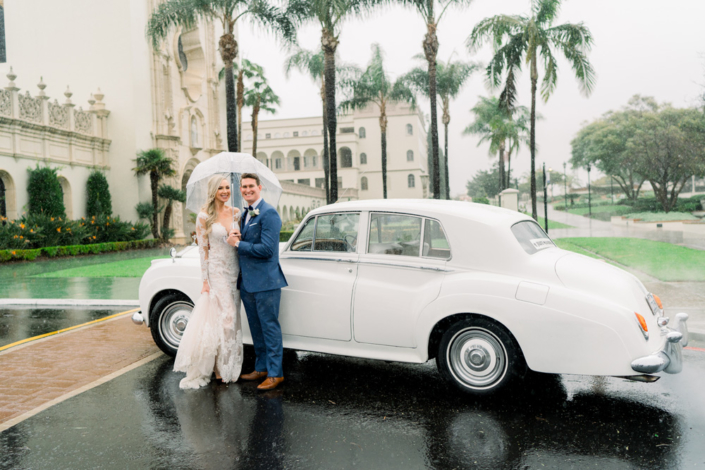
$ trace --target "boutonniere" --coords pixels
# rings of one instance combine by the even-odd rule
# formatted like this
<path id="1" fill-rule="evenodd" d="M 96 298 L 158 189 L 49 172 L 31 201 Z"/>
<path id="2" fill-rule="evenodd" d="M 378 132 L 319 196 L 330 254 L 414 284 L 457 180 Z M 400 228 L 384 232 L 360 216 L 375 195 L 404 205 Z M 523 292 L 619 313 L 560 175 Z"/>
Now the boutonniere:
<path id="1" fill-rule="evenodd" d="M 259 209 L 252 209 L 254 210 L 250 211 L 251 217 L 255 217 L 259 215 L 260 212 Z"/>

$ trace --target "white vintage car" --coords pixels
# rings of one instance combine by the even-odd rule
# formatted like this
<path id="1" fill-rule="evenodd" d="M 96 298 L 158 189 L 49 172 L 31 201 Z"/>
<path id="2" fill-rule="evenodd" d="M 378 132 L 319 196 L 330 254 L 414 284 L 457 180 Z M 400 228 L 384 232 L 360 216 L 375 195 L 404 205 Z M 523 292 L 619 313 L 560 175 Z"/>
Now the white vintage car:
<path id="1" fill-rule="evenodd" d="M 558 248 L 533 219 L 515 211 L 465 202 L 422 200 L 364 200 L 330 205 L 311 211 L 288 242 L 281 245 L 280 261 L 289 285 L 282 293 L 280 317 L 285 348 L 390 361 L 423 363 L 434 357 L 441 375 L 464 391 L 476 394 L 493 392 L 530 372 L 619 376 L 642 381 L 656 381 L 656 372 L 679 373 L 682 367 L 681 348 L 687 344 L 687 314 L 681 313 L 669 324 L 657 296 L 650 294 L 636 277 L 612 265 Z M 155 260 L 142 279 L 139 292 L 141 311 L 132 319 L 150 327 L 154 339 L 164 352 L 174 355 L 201 286 L 197 247 L 188 247 L 170 260 Z M 243 322 L 245 343 L 252 344 L 247 322 Z"/>

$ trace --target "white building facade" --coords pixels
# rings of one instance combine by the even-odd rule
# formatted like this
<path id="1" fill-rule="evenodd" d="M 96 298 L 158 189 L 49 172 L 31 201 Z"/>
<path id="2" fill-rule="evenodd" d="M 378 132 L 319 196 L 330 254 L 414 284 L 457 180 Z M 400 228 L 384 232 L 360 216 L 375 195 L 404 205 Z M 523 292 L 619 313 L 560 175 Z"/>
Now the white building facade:
<path id="1" fill-rule="evenodd" d="M 280 180 L 306 186 L 324 188 L 322 117 L 258 121 L 257 158 L 270 167 Z M 338 117 L 337 147 L 338 191 L 339 200 L 383 198 L 381 155 L 381 136 L 378 107 L 374 105 L 359 111 Z M 388 106 L 387 149 L 387 186 L 389 198 L 428 198 L 427 141 L 422 115 L 407 104 L 396 103 Z M 245 125 L 243 129 L 243 152 L 252 153 L 253 137 L 252 129 Z"/>

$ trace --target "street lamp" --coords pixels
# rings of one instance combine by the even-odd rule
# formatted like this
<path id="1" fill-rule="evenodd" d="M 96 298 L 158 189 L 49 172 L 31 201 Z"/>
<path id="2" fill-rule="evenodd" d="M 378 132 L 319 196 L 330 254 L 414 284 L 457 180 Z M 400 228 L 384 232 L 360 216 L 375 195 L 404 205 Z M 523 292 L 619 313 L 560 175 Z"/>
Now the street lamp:
<path id="1" fill-rule="evenodd" d="M 548 235 L 548 226 L 547 203 L 547 191 L 546 174 L 545 163 L 544 161 L 542 169 L 543 173 L 543 181 L 544 203 L 544 221 L 545 231 Z"/>
<path id="2" fill-rule="evenodd" d="M 566 213 L 568 209 L 567 202 L 567 185 L 566 166 L 566 162 L 563 162 L 564 174 L 564 202 Z"/>
<path id="3" fill-rule="evenodd" d="M 591 217 L 591 196 L 590 177 L 591 166 L 588 162 L 587 166 L 588 178 L 588 196 L 589 214 L 590 219 Z"/>

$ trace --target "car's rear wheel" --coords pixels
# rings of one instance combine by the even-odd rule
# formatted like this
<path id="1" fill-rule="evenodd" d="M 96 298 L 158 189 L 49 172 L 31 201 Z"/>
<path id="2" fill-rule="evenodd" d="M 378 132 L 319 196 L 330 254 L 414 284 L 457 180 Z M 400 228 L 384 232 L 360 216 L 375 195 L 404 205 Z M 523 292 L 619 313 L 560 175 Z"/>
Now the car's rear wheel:
<path id="1" fill-rule="evenodd" d="M 154 306 L 150 314 L 150 328 L 153 339 L 159 348 L 165 353 L 171 356 L 175 356 L 193 308 L 193 304 L 182 295 L 174 294 L 168 294 L 157 301 Z"/>
<path id="2" fill-rule="evenodd" d="M 526 365 L 522 352 L 511 335 L 501 326 L 485 318 L 472 318 L 458 321 L 450 326 L 442 336 L 436 360 L 439 371 L 447 380 L 463 391 L 477 395 L 483 395 L 497 392 L 514 380 L 526 373 Z"/>

